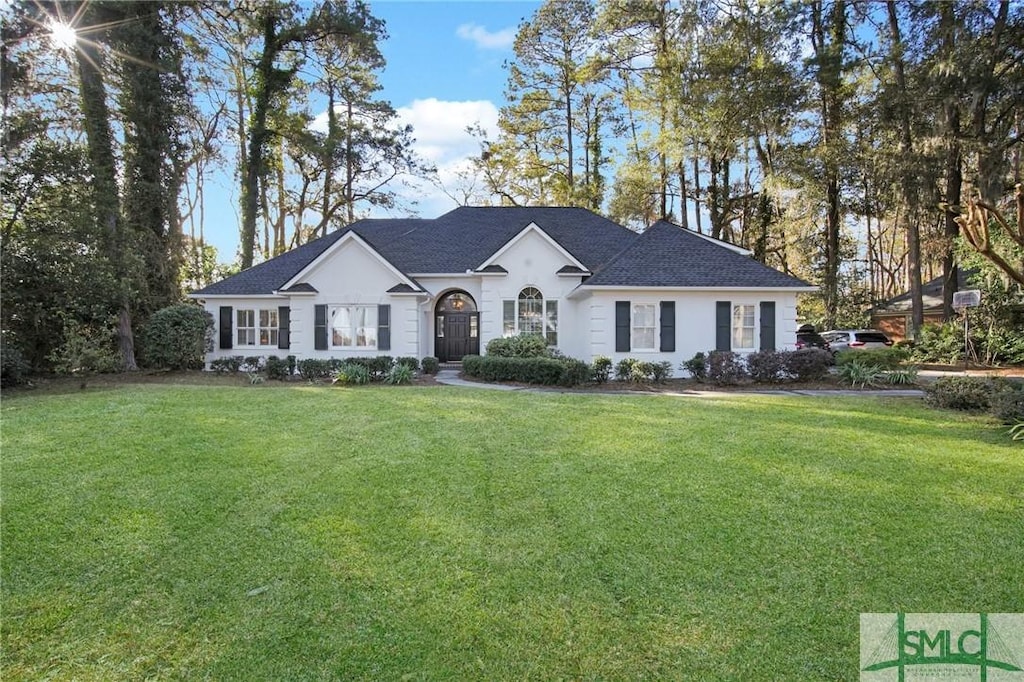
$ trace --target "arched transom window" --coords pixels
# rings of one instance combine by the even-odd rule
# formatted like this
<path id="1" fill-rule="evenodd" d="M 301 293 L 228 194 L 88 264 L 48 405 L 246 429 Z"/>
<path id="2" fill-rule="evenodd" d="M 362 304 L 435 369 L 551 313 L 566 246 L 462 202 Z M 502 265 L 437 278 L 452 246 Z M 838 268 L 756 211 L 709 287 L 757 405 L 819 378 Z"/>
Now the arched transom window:
<path id="1" fill-rule="evenodd" d="M 438 304 L 437 309 L 437 313 L 448 312 L 476 312 L 477 308 L 475 303 L 471 296 L 463 292 L 454 291 L 445 295 Z"/>
<path id="2" fill-rule="evenodd" d="M 558 300 L 545 299 L 541 291 L 535 287 L 526 287 L 519 292 L 517 299 L 503 301 L 503 335 L 508 336 L 519 334 L 538 334 L 544 336 L 549 345 L 557 345 L 558 309 Z"/>

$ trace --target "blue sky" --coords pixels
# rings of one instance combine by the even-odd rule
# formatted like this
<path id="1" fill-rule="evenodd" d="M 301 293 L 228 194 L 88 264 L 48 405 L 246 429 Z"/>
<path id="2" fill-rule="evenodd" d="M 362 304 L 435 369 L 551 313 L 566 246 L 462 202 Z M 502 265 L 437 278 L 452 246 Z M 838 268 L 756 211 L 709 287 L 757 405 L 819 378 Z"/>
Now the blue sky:
<path id="1" fill-rule="evenodd" d="M 465 127 L 478 123 L 493 131 L 502 104 L 506 78 L 503 62 L 512 58 L 512 43 L 518 23 L 530 17 L 540 2 L 501 2 L 469 1 L 459 2 L 370 0 L 371 11 L 386 22 L 389 38 L 381 47 L 388 64 L 379 79 L 384 90 L 379 94 L 396 108 L 402 122 L 413 125 L 419 154 L 438 167 L 440 179 L 450 182 L 458 168 L 479 151 L 477 143 L 465 133 Z M 238 190 L 229 174 L 214 180 L 218 195 L 207 199 L 206 240 L 218 249 L 220 261 L 233 261 L 238 249 Z M 421 217 L 433 218 L 454 207 L 455 203 L 436 187 L 423 186 L 402 190 L 417 201 L 416 210 Z M 379 213 L 374 217 L 385 217 L 389 214 Z"/>

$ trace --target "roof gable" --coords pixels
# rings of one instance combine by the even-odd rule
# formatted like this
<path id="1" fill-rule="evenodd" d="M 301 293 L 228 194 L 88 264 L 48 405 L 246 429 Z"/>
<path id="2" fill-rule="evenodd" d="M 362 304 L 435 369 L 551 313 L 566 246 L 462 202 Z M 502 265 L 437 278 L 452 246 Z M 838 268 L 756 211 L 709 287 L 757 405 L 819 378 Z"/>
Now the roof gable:
<path id="1" fill-rule="evenodd" d="M 483 270 L 492 266 L 497 265 L 496 260 L 527 238 L 530 234 L 536 234 L 554 250 L 558 252 L 567 262 L 567 267 L 572 266 L 585 270 L 585 266 L 535 223 L 533 221 L 509 240 L 483 262 L 474 270 Z"/>

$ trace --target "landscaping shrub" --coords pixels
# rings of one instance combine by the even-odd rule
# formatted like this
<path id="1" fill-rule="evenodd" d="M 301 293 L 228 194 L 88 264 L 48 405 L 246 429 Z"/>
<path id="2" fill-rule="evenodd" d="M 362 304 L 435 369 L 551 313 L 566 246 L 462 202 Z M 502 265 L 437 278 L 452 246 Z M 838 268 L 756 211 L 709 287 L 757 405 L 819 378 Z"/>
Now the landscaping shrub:
<path id="1" fill-rule="evenodd" d="M 417 358 L 405 356 L 406 357 L 399 357 L 395 359 L 395 365 L 402 365 L 410 368 L 411 372 L 415 373 L 419 369 L 420 363 Z"/>
<path id="2" fill-rule="evenodd" d="M 1024 384 L 1016 383 L 1009 383 L 992 394 L 990 398 L 990 412 L 1000 423 L 1009 425 L 1019 421 L 1024 421 Z"/>
<path id="3" fill-rule="evenodd" d="M 250 373 L 259 372 L 263 367 L 264 361 L 261 356 L 248 356 L 244 358 L 242 365 L 242 370 Z"/>
<path id="4" fill-rule="evenodd" d="M 390 369 L 384 379 L 387 384 L 395 385 L 412 384 L 415 369 L 406 363 L 396 362 Z"/>
<path id="5" fill-rule="evenodd" d="M 549 357 L 549 352 L 545 338 L 538 334 L 520 334 L 512 337 L 502 337 L 493 339 L 487 344 L 486 354 L 491 356 L 508 357 Z"/>
<path id="6" fill-rule="evenodd" d="M 907 366 L 887 371 L 883 373 L 883 377 L 886 383 L 893 385 L 916 385 L 918 376 L 919 369 L 915 366 Z"/>
<path id="7" fill-rule="evenodd" d="M 268 379 L 277 380 L 285 380 L 289 378 L 289 362 L 285 359 L 280 358 L 276 356 L 269 356 L 266 358 L 265 369 Z"/>
<path id="8" fill-rule="evenodd" d="M 366 359 L 368 368 L 372 379 L 376 381 L 382 381 L 390 371 L 394 363 L 392 356 L 386 355 L 382 355 Z"/>
<path id="9" fill-rule="evenodd" d="M 637 382 L 642 381 L 643 375 L 639 367 L 640 361 L 633 358 L 624 358 L 615 364 L 615 379 L 618 381 L 630 381 Z"/>
<path id="10" fill-rule="evenodd" d="M 919 362 L 943 363 L 947 364 L 963 361 L 963 324 L 951 323 L 943 325 L 926 325 L 921 328 L 912 348 L 912 357 Z"/>
<path id="11" fill-rule="evenodd" d="M 593 359 L 591 366 L 591 379 L 594 383 L 603 384 L 609 381 L 613 364 L 610 358 L 603 356 L 599 356 Z"/>
<path id="12" fill-rule="evenodd" d="M 771 350 L 764 350 L 748 355 L 746 361 L 749 374 L 752 380 L 759 383 L 778 383 L 784 380 L 788 373 L 787 367 L 788 353 Z"/>
<path id="13" fill-rule="evenodd" d="M 558 383 L 562 386 L 571 387 L 587 383 L 591 380 L 592 372 L 591 365 L 581 360 L 573 358 L 563 358 L 558 360 L 562 365 L 562 373 Z"/>
<path id="14" fill-rule="evenodd" d="M 885 376 L 884 370 L 879 366 L 862 362 L 853 361 L 838 365 L 838 375 L 841 382 L 856 388 L 876 385 L 884 380 Z"/>
<path id="15" fill-rule="evenodd" d="M 302 378 L 308 381 L 314 381 L 326 378 L 331 375 L 332 371 L 339 368 L 332 367 L 332 361 L 313 358 L 308 358 L 297 361 L 297 371 Z"/>
<path id="16" fill-rule="evenodd" d="M 25 382 L 30 371 L 30 367 L 20 349 L 4 341 L 0 341 L 0 386 L 5 387 L 17 386 Z"/>
<path id="17" fill-rule="evenodd" d="M 439 367 L 439 361 L 436 357 L 430 356 L 422 358 L 421 367 L 424 374 L 431 375 L 437 374 Z"/>
<path id="18" fill-rule="evenodd" d="M 371 379 L 371 373 L 365 362 L 354 362 L 350 360 L 342 362 L 338 368 L 334 370 L 331 374 L 333 384 L 352 385 L 364 385 L 370 383 Z"/>
<path id="19" fill-rule="evenodd" d="M 645 376 L 649 378 L 654 384 L 664 384 L 672 374 L 672 366 L 670 362 L 665 361 L 659 362 L 650 362 L 642 363 Z"/>
<path id="20" fill-rule="evenodd" d="M 244 360 L 241 355 L 233 356 L 215 359 L 210 362 L 210 369 L 219 374 L 234 373 L 239 371 Z"/>
<path id="21" fill-rule="evenodd" d="M 463 372 L 467 375 L 487 381 L 509 381 L 545 385 L 558 385 L 566 376 L 565 361 L 542 357 L 526 358 L 520 357 L 486 356 L 467 355 L 462 358 Z"/>
<path id="22" fill-rule="evenodd" d="M 832 354 L 822 348 L 804 348 L 788 353 L 786 359 L 786 372 L 797 381 L 817 381 L 823 379 L 828 373 L 833 361 Z"/>
<path id="23" fill-rule="evenodd" d="M 156 311 L 146 323 L 141 336 L 142 359 L 148 366 L 176 370 L 199 369 L 204 367 L 206 350 L 212 342 L 214 325 L 212 316 L 198 305 L 185 303 L 169 306 Z"/>
<path id="24" fill-rule="evenodd" d="M 897 368 L 910 357 L 910 350 L 905 347 L 896 347 L 861 350 L 847 350 L 837 353 L 835 357 L 835 363 L 839 368 L 846 364 L 855 362 L 863 366 L 874 366 L 882 370 L 891 370 Z"/>
<path id="25" fill-rule="evenodd" d="M 296 356 L 292 355 L 288 355 L 286 359 L 288 366 L 288 376 L 294 376 L 296 372 L 297 363 Z"/>
<path id="26" fill-rule="evenodd" d="M 688 372 L 692 378 L 700 382 L 707 380 L 707 356 L 702 352 L 697 352 L 690 360 L 686 360 L 681 363 L 680 368 Z"/>
<path id="27" fill-rule="evenodd" d="M 122 360 L 117 349 L 115 328 L 111 326 L 93 326 L 81 324 L 75 320 L 69 318 L 64 320 L 64 334 L 63 341 L 49 358 L 56 372 L 63 374 L 110 373 L 118 371 L 122 366 Z"/>
<path id="28" fill-rule="evenodd" d="M 991 380 L 981 377 L 957 376 L 941 377 L 931 384 L 924 387 L 925 394 L 924 399 L 926 403 L 932 406 L 942 408 L 969 411 L 981 411 L 988 410 L 991 404 L 990 395 L 993 391 L 993 386 Z"/>
<path id="29" fill-rule="evenodd" d="M 720 385 L 733 385 L 742 382 L 748 375 L 741 357 L 737 353 L 726 351 L 712 351 L 708 356 L 708 365 L 707 370 L 708 380 L 712 383 Z"/>

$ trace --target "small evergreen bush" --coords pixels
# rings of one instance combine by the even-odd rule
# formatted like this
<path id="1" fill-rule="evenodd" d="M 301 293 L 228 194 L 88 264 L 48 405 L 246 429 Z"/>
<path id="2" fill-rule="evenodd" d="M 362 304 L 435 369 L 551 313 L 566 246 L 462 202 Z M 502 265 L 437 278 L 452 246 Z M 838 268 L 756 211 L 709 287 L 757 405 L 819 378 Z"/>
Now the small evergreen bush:
<path id="1" fill-rule="evenodd" d="M 242 365 L 242 369 L 247 372 L 253 373 L 258 372 L 263 369 L 264 361 L 263 357 L 259 356 L 248 356 L 244 358 Z"/>
<path id="2" fill-rule="evenodd" d="M 114 326 L 99 326 L 82 324 L 68 317 L 64 322 L 64 337 L 62 342 L 49 358 L 56 372 L 62 374 L 112 373 L 122 368 L 122 362 L 117 346 Z"/>
<path id="3" fill-rule="evenodd" d="M 765 350 L 748 354 L 746 361 L 748 371 L 752 380 L 759 383 L 778 383 L 784 380 L 788 374 L 788 352 L 771 350 Z"/>
<path id="4" fill-rule="evenodd" d="M 642 381 L 643 375 L 641 370 L 638 366 L 640 361 L 633 358 L 624 358 L 615 364 L 615 380 L 623 382 L 630 381 L 635 382 Z"/>
<path id="5" fill-rule="evenodd" d="M 201 369 L 204 365 L 206 349 L 212 341 L 214 325 L 212 316 L 198 305 L 185 303 L 169 306 L 155 312 L 146 323 L 141 336 L 142 358 L 147 366 L 175 370 Z"/>
<path id="6" fill-rule="evenodd" d="M 698 352 L 692 358 L 681 363 L 680 368 L 688 372 L 692 378 L 699 382 L 703 382 L 707 379 L 708 371 L 707 355 L 702 352 Z"/>
<path id="7" fill-rule="evenodd" d="M 297 362 L 297 370 L 300 376 L 307 381 L 315 381 L 329 377 L 334 369 L 330 360 L 326 360 L 313 358 L 305 358 Z"/>
<path id="8" fill-rule="evenodd" d="M 829 374 L 829 369 L 833 362 L 832 353 L 820 348 L 805 348 L 790 352 L 786 359 L 786 372 L 797 381 L 819 381 Z"/>
<path id="9" fill-rule="evenodd" d="M 924 387 L 925 395 L 924 399 L 926 403 L 934 407 L 967 411 L 984 411 L 989 409 L 991 405 L 990 395 L 994 392 L 991 380 L 981 377 L 958 376 L 941 377 L 931 384 Z"/>
<path id="10" fill-rule="evenodd" d="M 404 357 L 399 357 L 395 359 L 395 364 L 409 367 L 414 374 L 420 367 L 420 361 L 415 357 L 410 357 L 406 356 Z"/>
<path id="11" fill-rule="evenodd" d="M 437 374 L 439 370 L 439 361 L 436 357 L 430 356 L 422 358 L 421 367 L 424 374 L 431 375 Z"/>
<path id="12" fill-rule="evenodd" d="M 30 371 L 30 365 L 25 359 L 20 349 L 4 341 L 0 341 L 0 386 L 5 387 L 17 386 L 26 382 L 26 378 Z"/>
<path id="13" fill-rule="evenodd" d="M 1018 383 L 1007 384 L 990 396 L 990 412 L 1000 423 L 1008 425 L 1020 421 L 1024 421 L 1024 384 Z"/>
<path id="14" fill-rule="evenodd" d="M 712 351 L 708 357 L 708 380 L 712 383 L 719 385 L 734 385 L 740 383 L 748 377 L 742 358 L 736 353 L 728 351 Z"/>
<path id="15" fill-rule="evenodd" d="M 599 356 L 593 359 L 591 366 L 591 379 L 594 383 L 603 384 L 608 382 L 611 376 L 612 362 L 610 358 L 603 356 Z"/>
<path id="16" fill-rule="evenodd" d="M 243 364 L 244 358 L 239 355 L 227 357 L 218 358 L 210 362 L 210 369 L 219 374 L 234 373 L 238 372 Z"/>
<path id="17" fill-rule="evenodd" d="M 538 334 L 521 334 L 511 337 L 501 337 L 492 339 L 487 345 L 485 354 L 502 357 L 548 357 L 549 353 L 545 338 Z"/>
<path id="18" fill-rule="evenodd" d="M 267 356 L 265 364 L 265 370 L 268 379 L 284 381 L 289 378 L 289 362 L 285 359 L 280 358 L 276 356 Z"/>
<path id="19" fill-rule="evenodd" d="M 562 386 L 569 387 L 577 386 L 586 383 L 591 379 L 592 373 L 592 369 L 591 365 L 583 361 L 572 358 L 565 358 L 558 361 L 562 364 L 562 373 L 558 383 Z"/>

